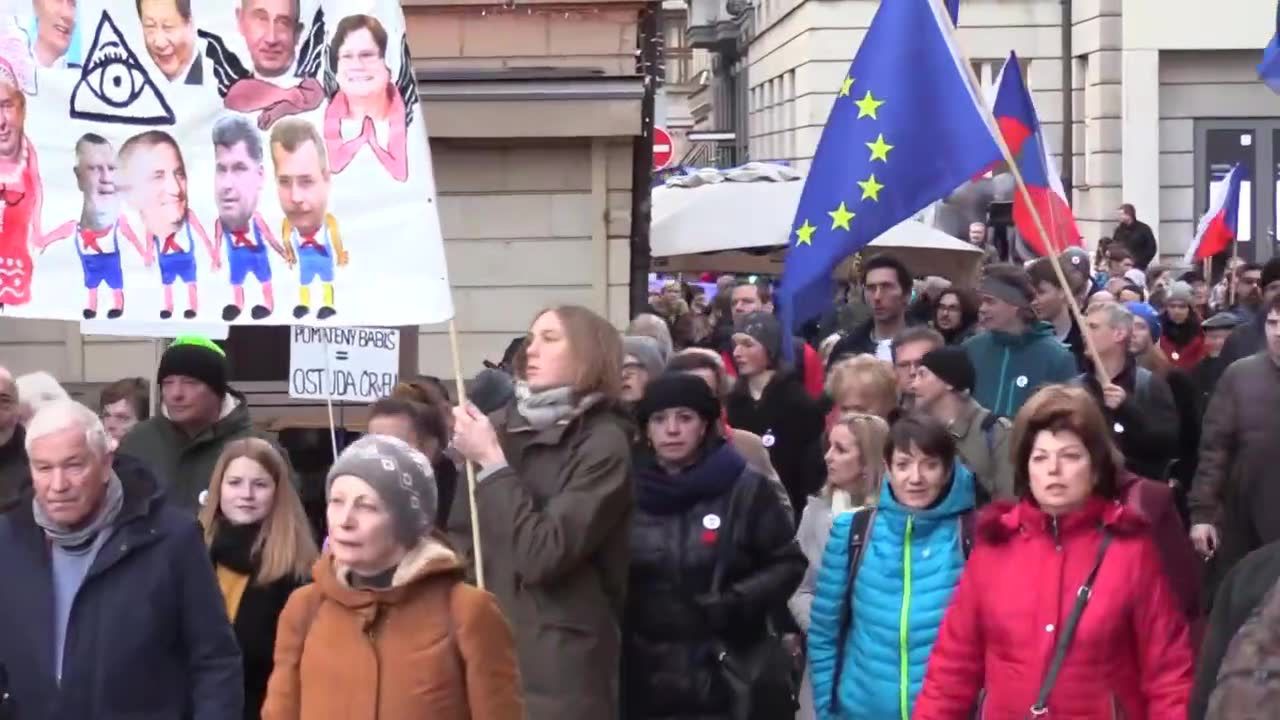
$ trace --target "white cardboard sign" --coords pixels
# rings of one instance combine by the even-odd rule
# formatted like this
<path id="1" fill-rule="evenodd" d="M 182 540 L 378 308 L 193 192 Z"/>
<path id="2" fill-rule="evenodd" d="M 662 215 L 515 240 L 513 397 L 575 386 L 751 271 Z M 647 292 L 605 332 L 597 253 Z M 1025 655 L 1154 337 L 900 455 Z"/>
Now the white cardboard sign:
<path id="1" fill-rule="evenodd" d="M 389 394 L 398 381 L 400 336 L 398 328 L 324 328 L 296 326 L 291 329 L 289 392 L 291 398 L 369 403 Z"/>

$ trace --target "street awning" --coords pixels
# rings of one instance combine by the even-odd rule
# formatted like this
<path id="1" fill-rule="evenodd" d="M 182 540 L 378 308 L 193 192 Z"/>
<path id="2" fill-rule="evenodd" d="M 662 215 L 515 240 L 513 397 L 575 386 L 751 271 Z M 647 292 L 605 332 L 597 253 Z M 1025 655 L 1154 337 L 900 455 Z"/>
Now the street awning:
<path id="1" fill-rule="evenodd" d="M 740 272 L 750 266 L 758 272 L 781 271 L 791 225 L 803 186 L 803 178 L 793 169 L 781 166 L 754 163 L 730 171 L 704 170 L 683 178 L 678 177 L 653 191 L 650 247 L 655 269 L 666 271 L 689 271 L 702 270 Z M 871 243 L 863 255 L 890 254 L 902 260 L 916 277 L 939 275 L 966 286 L 976 277 L 983 259 L 982 251 L 967 242 L 914 220 L 907 220 L 885 232 Z M 848 272 L 847 261 L 834 273 L 840 277 Z M 733 267 L 717 267 L 718 259 Z"/>

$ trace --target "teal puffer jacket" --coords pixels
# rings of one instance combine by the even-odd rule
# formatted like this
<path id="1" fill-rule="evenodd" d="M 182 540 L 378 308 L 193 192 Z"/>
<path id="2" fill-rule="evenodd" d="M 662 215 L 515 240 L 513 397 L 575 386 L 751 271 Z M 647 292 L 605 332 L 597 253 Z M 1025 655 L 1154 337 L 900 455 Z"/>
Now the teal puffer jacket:
<path id="1" fill-rule="evenodd" d="M 931 509 L 917 510 L 898 504 L 885 480 L 851 594 L 849 586 L 849 539 L 854 513 L 845 513 L 835 519 L 823 557 L 812 607 L 808 640 L 815 704 L 819 720 L 909 720 L 914 700 L 923 683 L 927 660 L 952 594 L 964 567 L 961 518 L 975 508 L 974 477 L 962 464 L 956 462 L 946 497 Z M 847 616 L 852 618 L 846 633 L 841 630 Z M 847 614 L 852 595 L 852 615 Z"/>

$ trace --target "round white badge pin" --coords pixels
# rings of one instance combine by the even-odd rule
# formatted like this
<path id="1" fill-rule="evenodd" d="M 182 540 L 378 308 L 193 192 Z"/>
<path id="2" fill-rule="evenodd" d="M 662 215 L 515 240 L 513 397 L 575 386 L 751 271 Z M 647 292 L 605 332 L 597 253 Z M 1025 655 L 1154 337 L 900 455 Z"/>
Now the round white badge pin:
<path id="1" fill-rule="evenodd" d="M 771 430 L 765 433 L 761 438 L 762 445 L 766 448 L 770 448 L 776 443 L 776 439 Z"/>
<path id="2" fill-rule="evenodd" d="M 1125 430 L 1124 426 L 1118 422 L 1114 424 L 1113 428 L 1116 433 L 1123 433 Z"/>
<path id="3" fill-rule="evenodd" d="M 1020 388 L 1025 388 L 1028 384 L 1028 378 L 1025 376 L 1018 376 L 1015 381 L 1015 384 Z"/>
<path id="4" fill-rule="evenodd" d="M 1175 361 L 1179 360 L 1180 356 L 1178 352 L 1174 352 L 1172 353 L 1171 354 L 1171 359 Z"/>
<path id="5" fill-rule="evenodd" d="M 721 518 L 713 512 L 712 514 L 708 514 L 703 518 L 702 523 L 705 528 L 709 530 L 716 530 L 720 528 L 721 524 Z"/>
<path id="6" fill-rule="evenodd" d="M 198 496 L 198 504 L 203 507 L 206 503 L 208 496 L 208 490 L 202 490 Z"/>

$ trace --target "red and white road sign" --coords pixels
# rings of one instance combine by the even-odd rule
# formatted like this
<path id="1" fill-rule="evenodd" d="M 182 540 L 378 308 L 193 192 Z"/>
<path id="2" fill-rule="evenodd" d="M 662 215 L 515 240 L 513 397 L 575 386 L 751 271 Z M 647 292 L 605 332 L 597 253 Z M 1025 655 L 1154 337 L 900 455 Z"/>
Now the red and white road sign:
<path id="1" fill-rule="evenodd" d="M 654 126 L 653 131 L 653 170 L 661 170 L 667 167 L 672 161 L 674 154 L 674 146 L 673 141 L 669 133 L 661 127 Z"/>

